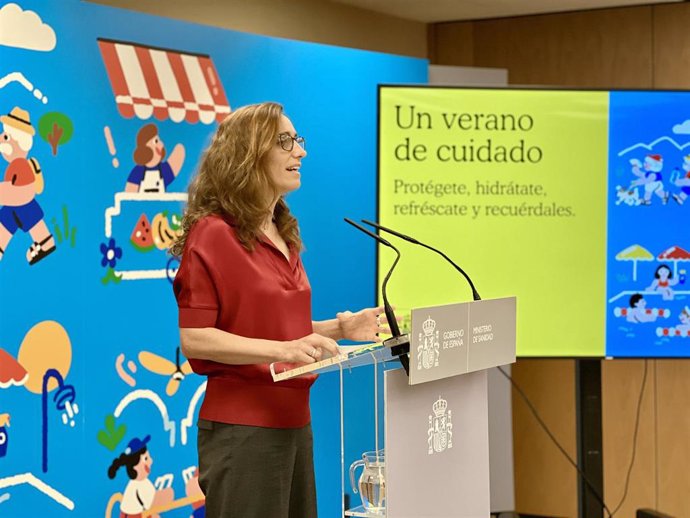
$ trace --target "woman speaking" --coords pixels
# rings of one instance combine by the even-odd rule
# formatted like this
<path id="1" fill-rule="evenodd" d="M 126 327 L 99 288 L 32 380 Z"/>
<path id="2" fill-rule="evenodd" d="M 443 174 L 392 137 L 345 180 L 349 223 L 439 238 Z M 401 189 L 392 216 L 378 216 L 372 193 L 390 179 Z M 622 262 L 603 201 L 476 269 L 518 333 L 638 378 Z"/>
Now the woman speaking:
<path id="1" fill-rule="evenodd" d="M 183 234 L 170 250 L 182 260 L 173 286 L 178 305 L 182 350 L 197 374 L 208 376 L 207 390 L 200 410 L 198 427 L 199 483 L 206 497 L 207 515 L 214 518 L 313 518 L 317 517 L 308 391 L 317 376 L 307 375 L 274 384 L 269 368 L 270 363 L 305 364 L 339 353 L 335 340 L 376 341 L 380 332 L 388 332 L 381 308 L 368 308 L 355 313 L 345 311 L 331 320 L 316 322 L 311 320 L 311 289 L 299 254 L 302 248 L 297 222 L 285 202 L 284 195 L 301 187 L 301 164 L 306 155 L 304 138 L 298 134 L 278 103 L 262 103 L 237 109 L 222 122 L 202 158 L 198 173 L 190 185 L 188 202 L 183 219 Z"/>

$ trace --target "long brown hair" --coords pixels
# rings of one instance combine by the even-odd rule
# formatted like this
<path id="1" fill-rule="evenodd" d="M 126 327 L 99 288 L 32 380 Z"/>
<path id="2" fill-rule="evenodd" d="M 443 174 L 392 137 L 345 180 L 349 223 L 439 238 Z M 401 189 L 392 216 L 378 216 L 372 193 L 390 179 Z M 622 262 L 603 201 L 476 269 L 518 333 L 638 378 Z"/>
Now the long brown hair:
<path id="1" fill-rule="evenodd" d="M 233 112 L 221 122 L 209 146 L 203 154 L 199 169 L 188 190 L 188 201 L 182 221 L 182 234 L 169 249 L 174 256 L 181 256 L 189 233 L 194 224 L 203 217 L 213 214 L 231 217 L 239 240 L 247 250 L 252 250 L 261 232 L 261 226 L 268 216 L 270 207 L 266 207 L 266 193 L 277 192 L 266 165 L 268 153 L 276 144 L 283 108 L 280 104 L 269 102 L 243 107 Z M 291 214 L 282 196 L 276 204 L 272 217 L 280 234 L 286 242 L 301 251 L 302 246 L 296 219 Z"/>
<path id="2" fill-rule="evenodd" d="M 154 158 L 154 152 L 147 145 L 148 142 L 159 134 L 157 126 L 151 123 L 145 125 L 138 131 L 136 139 L 136 147 L 133 156 L 134 162 L 138 165 L 144 166 Z M 165 157 L 165 149 L 163 149 L 162 153 L 161 162 Z"/>

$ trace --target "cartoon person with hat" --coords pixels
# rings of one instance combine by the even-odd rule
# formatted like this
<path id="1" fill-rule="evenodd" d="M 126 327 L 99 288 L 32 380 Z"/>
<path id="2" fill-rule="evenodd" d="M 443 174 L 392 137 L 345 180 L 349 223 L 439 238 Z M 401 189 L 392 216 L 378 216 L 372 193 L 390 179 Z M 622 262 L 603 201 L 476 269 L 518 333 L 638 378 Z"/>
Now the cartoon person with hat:
<path id="1" fill-rule="evenodd" d="M 656 194 L 661 199 L 663 204 L 667 204 L 669 194 L 665 189 L 662 181 L 663 157 L 658 154 L 648 154 L 644 160 L 644 165 L 637 159 L 629 160 L 632 167 L 632 172 L 638 179 L 633 181 L 630 186 L 631 188 L 637 186 L 644 185 L 645 193 L 641 205 L 651 205 L 652 194 Z"/>
<path id="2" fill-rule="evenodd" d="M 0 258 L 1 260 L 10 241 L 18 229 L 29 233 L 33 241 L 26 254 L 27 260 L 31 266 L 56 251 L 55 241 L 44 220 L 44 214 L 35 197 L 43 191 L 43 179 L 38 161 L 33 158 L 28 158 L 28 154 L 32 147 L 35 130 L 31 124 L 29 113 L 19 107 L 14 107 L 9 114 L 0 116 L 3 131 L 0 135 L 0 154 L 9 164 L 0 183 Z"/>
<path id="3" fill-rule="evenodd" d="M 163 505 L 172 501 L 174 497 L 172 488 L 157 490 L 152 482 L 148 479 L 153 461 L 146 444 L 150 441 L 150 435 L 146 435 L 143 439 L 133 438 L 123 453 L 113 461 L 108 470 L 108 478 L 114 479 L 120 467 L 125 467 L 127 475 L 130 479 L 124 491 L 120 507 L 120 518 L 141 518 L 144 512 L 155 506 Z"/>

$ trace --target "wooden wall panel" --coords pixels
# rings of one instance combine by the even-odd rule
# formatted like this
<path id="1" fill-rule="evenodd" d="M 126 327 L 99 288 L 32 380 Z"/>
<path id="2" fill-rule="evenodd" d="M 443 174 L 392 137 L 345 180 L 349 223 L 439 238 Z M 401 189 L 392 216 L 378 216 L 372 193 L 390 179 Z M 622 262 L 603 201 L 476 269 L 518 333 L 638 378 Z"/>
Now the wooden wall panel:
<path id="1" fill-rule="evenodd" d="M 625 482 L 633 449 L 633 437 L 636 414 L 644 370 L 644 360 L 614 360 L 602 362 L 602 421 L 603 431 L 604 497 L 612 513 L 623 497 Z M 656 507 L 655 468 L 655 393 L 655 360 L 649 360 L 647 380 L 642 401 L 635 459 L 630 478 L 628 493 L 616 516 L 634 516 L 637 508 L 652 508 Z"/>
<path id="2" fill-rule="evenodd" d="M 386 15 L 342 4 L 317 0 L 193 0 L 92 0 L 93 2 L 178 19 L 252 33 L 342 46 L 425 58 L 427 54 L 427 24 Z"/>
<path id="3" fill-rule="evenodd" d="M 437 65 L 460 66 L 474 66 L 474 43 L 473 30 L 474 24 L 471 22 L 458 22 L 454 23 L 447 23 L 431 24 L 429 27 L 429 40 L 428 45 L 430 62 Z"/>
<path id="4" fill-rule="evenodd" d="M 475 66 L 507 68 L 511 84 L 524 85 L 553 85 L 583 87 L 621 87 L 644 88 L 651 86 L 652 70 L 651 29 L 652 7 L 639 8 L 615 9 L 481 21 L 473 22 L 474 55 L 473 62 Z M 439 57 L 446 55 L 443 45 L 437 42 L 436 50 Z M 446 32 L 452 31 L 451 24 L 443 24 Z"/>
<path id="5" fill-rule="evenodd" d="M 614 9 L 469 22 L 441 23 L 430 27 L 429 56 L 432 64 L 508 68 L 511 84 L 572 86 L 581 87 L 619 87 L 646 88 L 652 86 L 652 7 L 638 7 L 623 9 Z"/>
<path id="6" fill-rule="evenodd" d="M 658 360 L 657 365 L 657 406 L 658 464 L 658 503 L 659 509 L 675 517 L 690 517 L 690 360 Z"/>
<path id="7" fill-rule="evenodd" d="M 554 517 L 577 517 L 577 510 L 576 471 L 568 462 L 539 425 L 521 398 L 513 391 L 513 419 L 516 508 L 519 512 Z M 573 360 L 549 360 L 521 359 L 513 366 L 512 374 L 516 382 L 531 400 L 542 418 L 557 439 L 572 458 L 576 459 L 575 373 Z"/>
<path id="8" fill-rule="evenodd" d="M 690 25 L 690 4 L 684 3 L 665 6 L 658 6 L 654 8 L 653 30 L 654 34 L 654 87 L 659 88 L 669 88 L 690 89 L 690 33 L 688 29 Z"/>

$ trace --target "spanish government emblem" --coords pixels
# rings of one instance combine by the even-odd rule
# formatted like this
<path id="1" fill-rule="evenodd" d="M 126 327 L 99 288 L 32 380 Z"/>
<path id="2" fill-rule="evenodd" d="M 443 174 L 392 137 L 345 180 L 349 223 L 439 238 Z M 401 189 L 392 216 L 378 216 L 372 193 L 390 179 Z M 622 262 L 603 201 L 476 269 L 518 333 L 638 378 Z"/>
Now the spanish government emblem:
<path id="1" fill-rule="evenodd" d="M 437 367 L 439 363 L 439 352 L 440 348 L 439 333 L 436 329 L 436 321 L 429 317 L 423 324 L 423 335 L 419 332 L 419 344 L 417 348 L 417 370 L 425 369 L 429 369 L 433 367 Z"/>
<path id="2" fill-rule="evenodd" d="M 428 454 L 431 455 L 435 452 L 440 453 L 448 449 L 452 448 L 452 433 L 451 410 L 449 410 L 447 401 L 439 396 L 438 400 L 433 404 L 432 408 L 433 414 L 429 415 L 428 444 Z"/>

